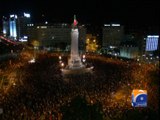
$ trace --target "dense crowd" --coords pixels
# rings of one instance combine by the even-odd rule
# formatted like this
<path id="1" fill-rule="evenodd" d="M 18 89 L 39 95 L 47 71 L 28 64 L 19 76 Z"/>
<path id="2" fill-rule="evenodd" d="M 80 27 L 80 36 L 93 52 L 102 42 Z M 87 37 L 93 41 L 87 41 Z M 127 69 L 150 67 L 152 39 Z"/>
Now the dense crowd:
<path id="1" fill-rule="evenodd" d="M 23 63 L 13 62 L 11 66 L 7 68 L 12 70 L 10 70 L 10 75 L 13 71 L 16 75 L 11 75 L 9 79 L 14 78 L 14 84 L 11 84 L 9 88 L 5 91 L 6 90 L 0 90 L 0 108 L 4 109 L 0 116 L 0 120 L 60 120 L 64 117 L 61 111 L 62 106 L 69 104 L 73 98 L 79 95 L 85 97 L 89 104 L 93 104 L 97 102 L 101 103 L 103 108 L 102 110 L 104 114 L 104 119 L 127 119 L 131 112 L 138 111 L 138 113 L 142 119 L 150 119 L 152 115 L 154 120 L 158 119 L 158 84 L 151 85 L 150 82 L 154 82 L 148 72 L 153 72 L 155 68 L 151 66 L 140 66 L 135 62 L 131 61 L 124 61 L 107 58 L 95 55 L 87 56 L 87 62 L 92 64 L 94 67 L 93 72 L 79 75 L 73 75 L 66 77 L 62 76 L 61 67 L 58 60 L 58 54 L 45 54 L 40 54 L 35 63 L 31 64 L 23 61 Z M 149 92 L 149 103 L 147 108 L 135 108 L 131 106 L 131 93 L 133 89 L 147 89 Z M 67 57 L 62 55 L 62 60 L 67 63 Z M 151 111 L 154 113 L 150 115 Z M 24 58 L 22 57 L 19 62 Z M 158 75 L 154 78 L 157 79 Z M 10 69 L 14 67 L 16 69 Z"/>

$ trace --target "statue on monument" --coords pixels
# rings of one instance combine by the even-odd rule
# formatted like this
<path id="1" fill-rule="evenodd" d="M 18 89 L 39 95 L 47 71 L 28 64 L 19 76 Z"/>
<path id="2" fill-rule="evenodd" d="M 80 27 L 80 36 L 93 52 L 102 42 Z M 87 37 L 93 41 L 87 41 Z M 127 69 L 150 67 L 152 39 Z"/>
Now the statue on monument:
<path id="1" fill-rule="evenodd" d="M 74 20 L 72 26 L 74 28 L 76 28 L 78 23 L 78 21 L 76 19 L 76 15 L 74 15 Z"/>

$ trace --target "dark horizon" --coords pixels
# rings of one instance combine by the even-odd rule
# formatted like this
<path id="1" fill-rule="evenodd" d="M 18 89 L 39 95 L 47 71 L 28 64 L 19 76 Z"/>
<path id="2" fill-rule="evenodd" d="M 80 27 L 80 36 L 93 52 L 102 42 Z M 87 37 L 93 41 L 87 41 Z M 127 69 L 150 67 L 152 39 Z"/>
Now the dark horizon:
<path id="1" fill-rule="evenodd" d="M 9 1 L 2 0 L 1 3 L 1 9 L 0 18 L 2 18 L 2 16 L 9 16 L 9 14 L 22 14 L 23 12 L 27 12 L 31 14 L 31 18 L 33 22 L 34 23 L 38 23 L 47 21 L 50 23 L 72 23 L 74 14 L 77 16 L 77 20 L 78 20 L 80 24 L 91 24 L 91 26 L 96 27 L 102 27 L 103 24 L 112 23 L 119 23 L 127 27 L 145 29 L 145 28 L 152 29 L 157 29 L 154 31 L 157 31 L 159 27 L 159 9 L 158 2 L 153 0 L 143 0 L 139 1 L 137 0 L 132 0 L 121 2 L 115 0 L 103 2 L 105 1 L 100 1 L 94 0 L 96 1 L 75 1 L 75 3 L 66 1 L 59 0 L 59 1 L 52 2 L 48 0 L 43 0 L 38 2 L 34 2 L 30 0 L 24 0 L 23 2 L 19 2 L 18 0 L 7 2 Z"/>

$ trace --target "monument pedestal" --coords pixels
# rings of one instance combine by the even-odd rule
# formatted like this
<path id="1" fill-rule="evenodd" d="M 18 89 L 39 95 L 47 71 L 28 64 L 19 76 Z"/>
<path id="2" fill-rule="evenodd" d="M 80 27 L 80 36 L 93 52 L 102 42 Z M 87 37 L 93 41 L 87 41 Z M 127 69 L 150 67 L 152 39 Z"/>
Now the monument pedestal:
<path id="1" fill-rule="evenodd" d="M 92 73 L 92 71 L 93 67 L 86 68 L 85 65 L 84 67 L 71 69 L 66 67 L 65 69 L 61 69 L 61 70 L 63 73 L 63 75 L 79 75 L 87 73 Z"/>

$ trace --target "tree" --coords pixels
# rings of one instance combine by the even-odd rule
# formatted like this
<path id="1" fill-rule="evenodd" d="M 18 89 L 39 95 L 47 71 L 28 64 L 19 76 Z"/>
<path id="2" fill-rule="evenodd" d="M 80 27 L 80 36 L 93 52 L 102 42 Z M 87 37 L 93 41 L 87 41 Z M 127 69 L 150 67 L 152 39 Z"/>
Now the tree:
<path id="1" fill-rule="evenodd" d="M 35 40 L 33 40 L 31 44 L 34 46 L 32 47 L 36 47 L 36 48 L 40 46 L 40 45 L 39 41 Z"/>

